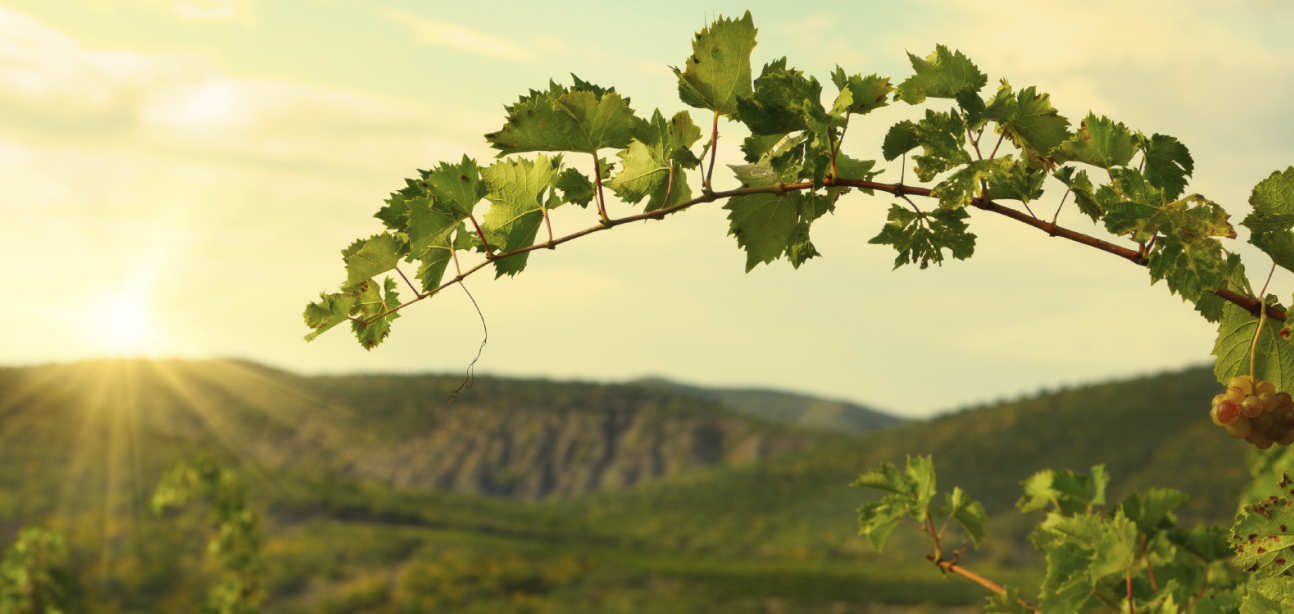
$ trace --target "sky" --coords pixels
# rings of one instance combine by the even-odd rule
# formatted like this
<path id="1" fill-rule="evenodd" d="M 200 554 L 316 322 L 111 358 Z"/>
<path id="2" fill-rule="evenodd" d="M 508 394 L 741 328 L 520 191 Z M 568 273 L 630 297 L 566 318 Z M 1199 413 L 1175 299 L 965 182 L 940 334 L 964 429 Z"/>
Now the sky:
<path id="1" fill-rule="evenodd" d="M 1075 123 L 1091 109 L 1144 132 L 1174 135 L 1191 148 L 1197 168 L 1189 189 L 1219 201 L 1238 221 L 1254 183 L 1294 162 L 1294 44 L 1288 34 L 1294 12 L 1286 2 L 1254 2 L 1236 6 L 1183 2 L 862 2 L 807 9 L 799 3 L 387 2 L 220 0 L 9 0 L 0 7 L 0 247 L 11 291 L 0 305 L 0 364 L 30 364 L 136 352 L 161 356 L 245 358 L 304 373 L 389 371 L 461 373 L 477 352 L 483 330 L 464 293 L 452 290 L 408 309 L 384 345 L 366 352 L 340 327 L 307 345 L 302 307 L 344 279 L 339 249 L 382 228 L 372 215 L 407 176 L 465 154 L 487 164 L 494 155 L 481 136 L 502 127 L 505 103 L 572 73 L 625 94 L 640 116 L 689 109 L 700 126 L 709 114 L 679 102 L 671 66 L 689 56 L 691 35 L 715 17 L 752 11 L 758 31 L 754 68 L 781 57 L 827 84 L 832 67 L 905 79 L 911 72 L 905 51 L 925 56 L 940 42 L 965 52 L 991 79 L 1040 88 Z M 1138 266 L 980 211 L 969 222 L 978 239 L 974 258 L 927 269 L 892 269 L 893 249 L 866 242 L 880 230 L 890 198 L 853 195 L 813 228 L 821 257 L 796 270 L 783 261 L 748 272 L 720 207 L 712 203 L 659 222 L 625 226 L 532 255 L 527 271 L 513 279 L 476 275 L 468 283 L 487 320 L 489 336 L 477 372 L 606 382 L 657 374 L 694 383 L 782 388 L 847 399 L 910 417 L 1065 386 L 1207 363 L 1216 330 Z M 876 159 L 887 127 L 917 111 L 900 103 L 850 123 L 846 152 Z M 741 128 L 721 122 L 719 162 L 738 162 Z M 1257 283 L 1271 262 L 1247 246 L 1231 241 Z M 588 211 L 571 209 L 553 217 L 567 231 L 592 224 Z M 1063 225 L 1103 236 L 1070 206 L 1060 216 Z M 715 173 L 719 190 L 737 184 L 721 165 Z M 1278 272 L 1271 288 L 1286 296 L 1292 280 Z M 882 163 L 881 181 L 897 180 L 898 165 Z M 1052 211 L 1062 191 L 1054 189 L 1039 206 Z M 613 216 L 634 208 L 614 202 Z"/>

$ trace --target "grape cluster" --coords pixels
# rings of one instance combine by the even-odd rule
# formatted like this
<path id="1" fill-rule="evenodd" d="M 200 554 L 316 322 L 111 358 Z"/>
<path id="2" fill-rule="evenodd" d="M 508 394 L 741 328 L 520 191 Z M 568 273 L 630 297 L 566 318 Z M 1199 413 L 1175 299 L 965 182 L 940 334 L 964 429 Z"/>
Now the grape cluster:
<path id="1" fill-rule="evenodd" d="M 1226 392 L 1216 395 L 1212 401 L 1211 417 L 1214 424 L 1224 427 L 1232 437 L 1245 439 L 1260 449 L 1268 449 L 1274 442 L 1286 445 L 1294 444 L 1294 401 L 1288 393 L 1276 392 L 1275 385 L 1271 381 L 1260 380 L 1255 383 L 1251 375 L 1241 375 L 1230 378 Z"/>

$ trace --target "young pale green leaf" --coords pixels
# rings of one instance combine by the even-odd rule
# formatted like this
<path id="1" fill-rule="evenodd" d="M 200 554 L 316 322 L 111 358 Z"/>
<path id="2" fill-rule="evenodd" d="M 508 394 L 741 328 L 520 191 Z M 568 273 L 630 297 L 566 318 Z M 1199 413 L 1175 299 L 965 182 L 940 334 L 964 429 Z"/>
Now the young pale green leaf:
<path id="1" fill-rule="evenodd" d="M 984 536 L 984 527 L 987 517 L 984 507 L 980 502 L 972 499 L 959 487 L 954 487 L 953 491 L 946 495 L 946 509 L 940 510 L 940 514 L 951 514 L 963 528 L 975 546 Z"/>
<path id="2" fill-rule="evenodd" d="M 366 350 L 370 350 L 378 345 L 389 335 L 391 322 L 399 317 L 399 313 L 389 312 L 400 304 L 395 280 L 388 277 L 380 288 L 373 279 L 365 280 L 349 288 L 356 295 L 355 318 L 351 321 L 352 331 L 359 342 Z"/>
<path id="3" fill-rule="evenodd" d="M 1214 367 L 1214 373 L 1220 383 L 1224 383 L 1236 375 L 1249 374 L 1250 348 L 1257 328 L 1259 319 L 1240 307 L 1228 302 L 1223 306 L 1218 335 L 1212 353 L 1217 357 Z M 1294 388 L 1294 345 L 1288 340 L 1279 336 L 1279 326 L 1270 321 L 1265 324 L 1257 340 L 1258 346 L 1254 374 L 1255 379 L 1272 381 L 1278 390 L 1289 390 Z"/>
<path id="4" fill-rule="evenodd" d="M 347 274 L 347 285 L 354 284 L 391 270 L 408 247 L 400 238 L 388 232 L 375 235 L 366 239 L 356 240 L 342 252 Z"/>
<path id="5" fill-rule="evenodd" d="M 864 114 L 888 104 L 888 98 L 893 89 L 888 77 L 883 78 L 876 74 L 863 77 L 859 74 L 847 76 L 844 70 L 837 65 L 831 75 L 832 80 L 840 92 L 833 106 L 832 113 L 838 117 L 849 113 Z"/>
<path id="6" fill-rule="evenodd" d="M 741 19 L 720 18 L 696 34 L 693 44 L 693 53 L 685 62 L 685 70 L 671 67 L 677 78 L 680 99 L 689 106 L 711 109 L 722 115 L 733 116 L 737 111 L 737 98 L 752 93 L 750 55 L 756 43 L 756 29 L 748 10 Z"/>
<path id="7" fill-rule="evenodd" d="M 1105 503 L 1105 490 L 1109 482 L 1109 476 L 1103 465 L 1092 466 L 1090 474 L 1081 474 L 1068 470 L 1057 471 L 1048 469 L 1037 472 L 1021 483 L 1025 492 L 1016 505 L 1022 513 L 1044 509 L 1050 505 L 1067 515 L 1084 511 L 1090 506 L 1101 505 Z"/>
<path id="8" fill-rule="evenodd" d="M 920 145 L 919 134 L 917 124 L 909 120 L 904 120 L 895 124 L 888 130 L 883 142 L 882 151 L 884 157 L 888 162 L 895 159 Z"/>
<path id="9" fill-rule="evenodd" d="M 645 211 L 651 211 L 684 202 L 692 197 L 683 169 L 695 167 L 699 162 L 689 149 L 700 137 L 700 130 L 692 121 L 687 112 L 680 112 L 667 122 L 657 110 L 649 122 L 641 122 L 628 149 L 619 153 L 623 170 L 612 179 L 610 186 L 625 202 L 636 203 L 650 196 Z"/>
<path id="10" fill-rule="evenodd" d="M 329 294 L 321 293 L 319 301 L 310 303 L 305 309 L 303 314 L 306 325 L 313 330 L 305 336 L 305 341 L 311 341 L 336 325 L 346 320 L 356 305 L 356 297 L 350 293 L 333 293 Z"/>
<path id="11" fill-rule="evenodd" d="M 924 59 L 910 53 L 908 55 L 915 73 L 896 87 L 896 98 L 912 104 L 920 103 L 928 97 L 945 98 L 955 98 L 960 92 L 980 90 L 987 83 L 987 77 L 964 55 L 959 51 L 950 50 L 943 45 L 937 45 L 936 50 Z"/>
<path id="12" fill-rule="evenodd" d="M 1002 593 L 996 593 L 986 598 L 982 605 L 984 614 L 1034 614 L 1035 610 L 1024 603 L 1019 589 L 1013 586 L 1005 585 Z"/>
<path id="13" fill-rule="evenodd" d="M 916 519 L 923 518 L 935 493 L 935 479 L 933 463 L 930 456 L 907 457 L 906 467 L 902 472 L 890 463 L 884 463 L 879 470 L 863 473 L 852 486 L 880 490 L 890 493 L 877 502 L 863 505 L 859 510 L 860 535 L 866 536 L 876 549 L 881 550 L 889 534 L 902 518 L 909 517 Z"/>
<path id="14" fill-rule="evenodd" d="M 489 188 L 486 198 L 492 202 L 482 225 L 488 236 L 493 235 L 502 238 L 502 243 L 490 246 L 498 251 L 510 251 L 531 245 L 543 221 L 544 210 L 548 204 L 543 198 L 560 174 L 561 156 L 550 158 L 540 155 L 535 160 L 517 159 L 502 160 L 482 170 L 482 174 Z M 514 275 L 524 269 L 529 251 L 495 260 L 496 277 L 504 275 Z"/>
<path id="15" fill-rule="evenodd" d="M 627 99 L 622 97 L 612 88 L 603 88 L 587 83 L 572 75 L 575 83 L 570 89 L 551 81 L 548 91 L 532 90 L 512 105 L 507 107 L 507 121 L 502 129 L 485 135 L 486 140 L 499 151 L 499 156 L 522 152 L 541 151 L 570 151 L 591 153 L 603 147 L 623 148 L 630 143 L 635 117 Z"/>
<path id="16" fill-rule="evenodd" d="M 1239 614 L 1270 614 L 1278 612 L 1284 613 L 1294 611 L 1294 593 L 1291 593 L 1291 583 L 1285 578 L 1271 578 L 1255 579 L 1251 578 L 1246 587 L 1246 592 L 1239 607 Z"/>
<path id="17" fill-rule="evenodd" d="M 985 160 L 974 160 L 959 168 L 932 189 L 931 195 L 939 200 L 940 208 L 961 208 L 970 204 L 973 199 L 978 197 L 981 190 L 981 182 L 987 182 L 996 177 L 1006 176 L 1015 165 L 1010 158 L 1001 157 Z"/>
<path id="18" fill-rule="evenodd" d="M 1052 105 L 1048 94 L 1038 94 L 1035 87 L 1030 86 L 1013 95 L 1010 86 L 1004 81 L 996 96 L 984 109 L 984 118 L 998 122 L 998 131 L 1020 149 L 1029 168 L 1049 168 L 1054 162 L 1052 155 L 1053 150 L 1069 137 L 1069 121 L 1060 115 Z"/>
<path id="19" fill-rule="evenodd" d="M 434 241 L 428 242 L 426 248 L 416 259 L 420 263 L 415 275 L 420 282 L 424 293 L 434 290 L 440 286 L 445 271 L 452 258 L 454 249 L 474 248 L 473 239 L 474 235 L 468 232 L 464 223 L 460 222 L 455 226 L 440 234 Z"/>
<path id="20" fill-rule="evenodd" d="M 1057 147 L 1055 157 L 1058 162 L 1077 161 L 1108 169 L 1117 166 L 1126 166 L 1131 159 L 1136 148 L 1136 141 L 1133 134 L 1124 124 L 1115 122 L 1104 116 L 1098 117 L 1090 113 L 1081 124 L 1079 131 Z"/>
<path id="21" fill-rule="evenodd" d="M 948 249 L 954 258 L 965 259 L 973 254 L 976 235 L 968 232 L 965 219 L 969 217 L 964 209 L 939 209 L 919 215 L 913 211 L 892 203 L 884 228 L 868 243 L 892 245 L 898 253 L 894 268 L 914 262 L 923 270 L 931 263 L 942 264 L 944 257 L 943 250 Z"/>
<path id="22" fill-rule="evenodd" d="M 1233 290 L 1243 292 L 1245 287 L 1244 280 L 1244 270 L 1239 255 L 1229 253 L 1224 260 L 1222 266 L 1224 282 L 1220 287 L 1225 286 Z M 1202 292 L 1195 302 L 1195 309 L 1211 323 L 1218 323 L 1222 315 L 1224 305 L 1230 303 L 1220 296 L 1211 292 Z"/>
<path id="23" fill-rule="evenodd" d="M 1193 160 L 1186 146 L 1173 137 L 1156 133 L 1149 139 L 1141 138 L 1139 142 L 1145 157 L 1145 174 L 1150 183 L 1163 191 L 1166 199 L 1170 200 L 1178 198 L 1182 193 L 1186 185 L 1186 178 L 1193 173 Z"/>
<path id="24" fill-rule="evenodd" d="M 1112 518 L 1097 514 L 1077 514 L 1069 515 L 1053 512 L 1036 528 L 1030 539 L 1046 552 L 1061 550 L 1069 552 L 1075 549 L 1084 552 L 1083 563 L 1079 569 L 1069 569 L 1068 573 L 1084 578 L 1089 589 L 1093 588 L 1106 577 L 1116 574 L 1122 575 L 1136 561 L 1139 543 L 1137 526 L 1118 509 Z"/>
<path id="25" fill-rule="evenodd" d="M 1067 543 L 1045 550 L 1046 571 L 1040 589 L 1038 609 L 1044 614 L 1066 614 L 1078 612 L 1087 612 L 1095 604 L 1099 604 L 1092 590 L 1087 572 L 1090 565 L 1090 553 L 1085 549 Z"/>

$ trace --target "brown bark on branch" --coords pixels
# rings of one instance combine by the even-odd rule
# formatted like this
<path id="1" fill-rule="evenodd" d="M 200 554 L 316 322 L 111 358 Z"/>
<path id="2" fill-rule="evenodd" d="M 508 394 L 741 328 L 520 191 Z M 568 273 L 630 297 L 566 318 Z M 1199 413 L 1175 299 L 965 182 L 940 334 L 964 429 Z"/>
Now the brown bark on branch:
<path id="1" fill-rule="evenodd" d="M 933 555 L 927 555 L 927 558 L 943 571 L 955 573 L 996 594 L 1002 594 L 1006 591 L 1003 587 L 957 564 L 956 562 L 940 558 L 936 559 Z M 1032 605 L 1022 599 L 1019 602 L 1027 608 L 1032 609 L 1035 614 L 1039 614 L 1039 611 Z"/>

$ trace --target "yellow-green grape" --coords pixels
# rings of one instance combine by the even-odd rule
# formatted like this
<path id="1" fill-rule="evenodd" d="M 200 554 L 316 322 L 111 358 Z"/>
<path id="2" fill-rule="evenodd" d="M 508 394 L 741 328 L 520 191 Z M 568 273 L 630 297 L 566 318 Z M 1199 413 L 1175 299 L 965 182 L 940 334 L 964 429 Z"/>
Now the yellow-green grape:
<path id="1" fill-rule="evenodd" d="M 1266 412 L 1273 412 L 1277 410 L 1281 407 L 1280 401 L 1274 392 L 1265 391 L 1260 393 L 1256 396 L 1263 406 Z"/>
<path id="2" fill-rule="evenodd" d="M 1254 393 L 1254 382 L 1251 376 L 1245 375 L 1239 375 L 1233 377 L 1228 381 L 1227 385 L 1229 388 L 1233 387 L 1238 388 L 1247 396 Z"/>
<path id="3" fill-rule="evenodd" d="M 1288 393 L 1284 392 L 1278 392 L 1276 395 L 1282 407 L 1294 407 L 1294 401 Z"/>
<path id="4" fill-rule="evenodd" d="M 1248 395 L 1242 388 L 1234 386 L 1229 386 L 1224 394 L 1228 399 L 1240 403 Z"/>
<path id="5" fill-rule="evenodd" d="M 1272 446 L 1273 441 L 1264 434 L 1263 434 L 1256 431 L 1251 433 L 1249 440 L 1254 446 L 1262 450 L 1266 450 Z"/>
<path id="6" fill-rule="evenodd" d="M 1294 429 L 1288 430 L 1276 440 L 1279 444 L 1288 446 L 1294 443 Z"/>
<path id="7" fill-rule="evenodd" d="M 1211 409 L 1210 414 L 1210 418 L 1214 425 L 1219 426 L 1225 426 L 1225 424 L 1221 421 L 1219 413 L 1219 404 L 1214 404 Z"/>
<path id="8" fill-rule="evenodd" d="M 1257 396 L 1248 396 L 1242 401 L 1241 405 L 1244 415 L 1250 418 L 1255 418 L 1261 415 L 1265 412 L 1265 408 Z"/>
<path id="9" fill-rule="evenodd" d="M 1260 395 L 1265 392 L 1275 394 L 1276 390 L 1275 384 L 1270 381 L 1264 380 L 1258 382 L 1255 386 L 1255 392 Z"/>
<path id="10" fill-rule="evenodd" d="M 1226 427 L 1227 432 L 1233 437 L 1243 439 L 1247 437 L 1252 431 L 1252 425 L 1249 419 L 1243 416 L 1239 416 L 1234 422 Z"/>

